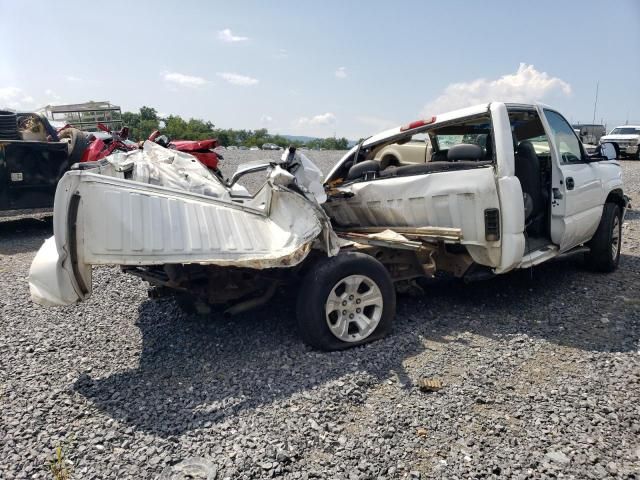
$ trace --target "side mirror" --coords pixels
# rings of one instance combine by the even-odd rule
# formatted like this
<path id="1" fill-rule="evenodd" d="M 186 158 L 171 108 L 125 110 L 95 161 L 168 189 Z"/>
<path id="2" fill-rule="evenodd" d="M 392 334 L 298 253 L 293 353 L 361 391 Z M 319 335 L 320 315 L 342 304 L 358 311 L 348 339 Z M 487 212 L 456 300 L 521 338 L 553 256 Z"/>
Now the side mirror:
<path id="1" fill-rule="evenodd" d="M 256 161 L 258 162 L 251 162 L 240 165 L 237 170 L 232 176 L 230 180 L 227 181 L 227 185 L 231 187 L 243 176 L 251 173 L 255 173 L 266 170 L 271 168 L 271 164 L 267 162 Z"/>
<path id="2" fill-rule="evenodd" d="M 605 142 L 599 145 L 598 145 L 594 153 L 593 153 L 588 156 L 588 161 L 613 160 L 617 158 L 619 153 L 617 147 L 614 143 L 609 142 Z"/>
<path id="3" fill-rule="evenodd" d="M 601 157 L 608 159 L 606 160 L 611 160 L 616 159 L 618 155 L 616 147 L 614 143 L 608 142 L 600 144 L 598 153 L 599 153 Z"/>

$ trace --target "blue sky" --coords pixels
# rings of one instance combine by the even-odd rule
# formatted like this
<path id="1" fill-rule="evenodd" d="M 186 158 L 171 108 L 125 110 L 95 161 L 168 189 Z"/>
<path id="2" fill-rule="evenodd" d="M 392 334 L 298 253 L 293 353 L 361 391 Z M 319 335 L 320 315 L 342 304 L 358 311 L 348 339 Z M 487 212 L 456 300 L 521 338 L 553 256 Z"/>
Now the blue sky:
<path id="1" fill-rule="evenodd" d="M 628 119 L 640 123 L 640 0 L 602 1 L 407 1 L 403 2 L 349 1 L 208 2 L 198 1 L 165 2 L 19 1 L 0 0 L 0 106 L 27 109 L 49 104 L 107 100 L 131 111 L 148 104 L 162 113 L 207 119 L 224 128 L 268 128 L 271 132 L 357 138 L 425 115 L 488 100 L 542 100 L 559 108 L 571 121 L 591 122 L 596 81 L 600 81 L 597 120 L 603 119 L 611 127 Z"/>

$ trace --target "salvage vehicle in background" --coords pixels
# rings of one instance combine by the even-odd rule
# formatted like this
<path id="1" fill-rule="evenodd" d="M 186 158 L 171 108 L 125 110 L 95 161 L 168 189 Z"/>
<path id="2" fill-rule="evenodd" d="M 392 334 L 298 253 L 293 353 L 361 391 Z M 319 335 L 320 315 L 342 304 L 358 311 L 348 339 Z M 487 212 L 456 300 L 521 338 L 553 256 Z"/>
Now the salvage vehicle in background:
<path id="1" fill-rule="evenodd" d="M 403 164 L 425 163 L 431 157 L 432 151 L 428 136 L 424 134 L 418 134 L 398 142 L 386 146 L 377 152 L 375 160 L 381 162 L 381 168 L 384 169 L 389 166 L 399 166 Z"/>
<path id="2" fill-rule="evenodd" d="M 72 160 L 69 154 L 69 139 L 59 138 L 56 131 L 44 116 L 30 112 L 16 113 L 8 111 L 0 111 L 0 211 L 52 208 L 57 182 L 68 169 Z"/>
<path id="3" fill-rule="evenodd" d="M 619 155 L 640 160 L 640 126 L 628 125 L 624 125 L 615 128 L 608 134 L 600 138 L 600 143 L 609 142 L 615 144 L 618 151 Z"/>
<path id="4" fill-rule="evenodd" d="M 600 142 L 600 138 L 606 134 L 606 129 L 604 125 L 598 124 L 572 124 L 573 127 L 584 146 L 587 153 L 594 153 L 597 147 Z"/>
<path id="5" fill-rule="evenodd" d="M 604 125 L 598 124 L 573 124 L 572 126 L 578 135 L 583 144 L 596 145 L 600 143 L 600 139 L 606 134 L 606 129 Z"/>
<path id="6" fill-rule="evenodd" d="M 52 126 L 48 118 L 44 114 L 29 112 L 16 113 L 8 111 L 0 111 L 0 211 L 14 211 L 32 209 L 49 209 L 53 207 L 56 187 L 59 180 L 72 165 L 79 162 L 93 162 L 118 152 L 127 152 L 139 149 L 139 144 L 128 139 L 129 129 L 124 127 L 117 131 L 111 130 L 100 122 L 92 124 L 96 131 L 85 132 L 66 124 L 57 129 Z M 155 130 L 149 138 L 163 147 L 189 153 L 195 157 L 213 173 L 222 177 L 218 164 L 223 157 L 221 153 L 214 151 L 219 146 L 216 139 L 194 141 L 186 140 L 172 140 Z"/>
<path id="7" fill-rule="evenodd" d="M 589 156 L 571 126 L 560 113 L 542 104 L 509 104 L 493 102 L 435 116 L 377 134 L 355 145 L 321 182 L 319 169 L 303 154 L 289 147 L 278 162 L 243 165 L 227 182 L 196 167 L 180 152 L 168 153 L 147 141 L 142 151 L 124 154 L 67 173 L 58 186 L 54 215 L 54 237 L 46 241 L 34 260 L 28 277 L 33 301 L 46 305 L 66 305 L 86 299 L 91 293 L 91 265 L 115 264 L 155 285 L 155 292 L 189 296 L 204 304 L 223 305 L 229 315 L 266 303 L 281 285 L 299 285 L 297 316 L 300 335 L 311 346 L 332 351 L 372 341 L 389 332 L 395 313 L 396 291 L 415 286 L 415 280 L 443 271 L 471 282 L 539 264 L 564 255 L 583 254 L 588 265 L 597 271 L 612 272 L 619 264 L 623 218 L 628 203 L 613 145 L 604 142 Z M 393 145 L 404 145 L 419 133 L 427 136 L 431 150 L 421 162 L 400 153 L 397 164 L 385 164 L 378 154 Z M 267 181 L 254 196 L 236 187 L 244 175 L 266 169 Z"/>

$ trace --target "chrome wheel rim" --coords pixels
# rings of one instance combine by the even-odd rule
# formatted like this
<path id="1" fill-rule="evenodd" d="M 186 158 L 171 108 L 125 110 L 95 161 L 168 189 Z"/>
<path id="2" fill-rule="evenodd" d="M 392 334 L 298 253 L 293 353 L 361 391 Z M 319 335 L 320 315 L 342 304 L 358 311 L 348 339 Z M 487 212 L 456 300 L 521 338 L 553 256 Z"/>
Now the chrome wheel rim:
<path id="1" fill-rule="evenodd" d="M 611 241 L 611 249 L 612 257 L 615 261 L 619 250 L 620 244 L 620 229 L 619 218 L 615 215 L 613 223 Z"/>
<path id="2" fill-rule="evenodd" d="M 361 275 L 350 275 L 337 282 L 331 290 L 325 304 L 325 314 L 327 325 L 334 336 L 345 342 L 358 342 L 370 336 L 377 327 L 382 315 L 384 303 L 381 291 L 377 284 L 367 276 Z"/>

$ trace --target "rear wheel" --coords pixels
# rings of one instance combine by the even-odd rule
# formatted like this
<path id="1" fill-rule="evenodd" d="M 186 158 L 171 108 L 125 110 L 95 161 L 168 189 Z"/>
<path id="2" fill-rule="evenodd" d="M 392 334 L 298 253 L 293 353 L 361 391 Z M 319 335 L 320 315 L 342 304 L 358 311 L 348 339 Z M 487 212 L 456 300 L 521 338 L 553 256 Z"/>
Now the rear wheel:
<path id="1" fill-rule="evenodd" d="M 389 332 L 395 313 L 395 292 L 392 280 L 384 266 L 371 256 L 360 253 L 349 252 L 324 260 L 309 272 L 305 278 L 298 297 L 297 314 L 299 332 L 304 342 L 321 350 L 338 350 L 366 343 L 380 338 Z"/>
<path id="2" fill-rule="evenodd" d="M 74 128 L 66 128 L 59 135 L 60 139 L 69 138 L 69 148 L 68 165 L 70 166 L 81 161 L 83 155 L 85 151 L 89 146 L 89 142 L 83 132 Z"/>
<path id="3" fill-rule="evenodd" d="M 586 256 L 587 265 L 597 271 L 604 272 L 611 272 L 615 270 L 619 263 L 621 244 L 622 232 L 621 228 L 622 224 L 621 213 L 619 206 L 613 203 L 606 203 L 603 208 L 603 212 L 600 223 L 592 239 L 588 245 L 591 250 Z"/>

